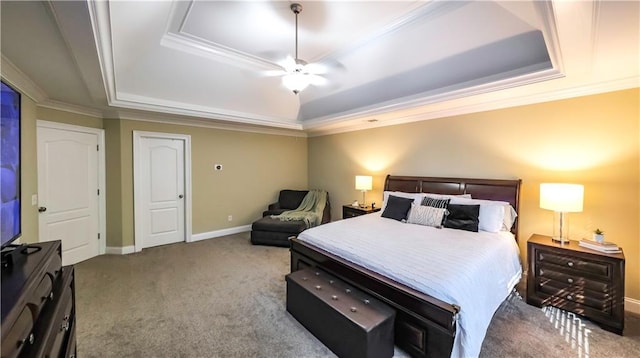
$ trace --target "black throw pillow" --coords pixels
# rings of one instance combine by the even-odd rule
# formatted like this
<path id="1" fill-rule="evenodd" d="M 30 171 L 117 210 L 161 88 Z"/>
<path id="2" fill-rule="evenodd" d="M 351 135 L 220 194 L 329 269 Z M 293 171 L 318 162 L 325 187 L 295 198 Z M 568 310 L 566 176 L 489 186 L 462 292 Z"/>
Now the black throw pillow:
<path id="1" fill-rule="evenodd" d="M 387 204 L 381 216 L 387 218 L 389 218 L 400 221 L 405 220 L 409 211 L 414 200 L 411 198 L 405 198 L 389 195 Z"/>
<path id="2" fill-rule="evenodd" d="M 475 232 L 478 232 L 480 205 L 463 205 L 449 204 L 447 208 L 449 212 L 448 216 L 447 216 L 443 226 L 447 228 L 457 229 Z"/>

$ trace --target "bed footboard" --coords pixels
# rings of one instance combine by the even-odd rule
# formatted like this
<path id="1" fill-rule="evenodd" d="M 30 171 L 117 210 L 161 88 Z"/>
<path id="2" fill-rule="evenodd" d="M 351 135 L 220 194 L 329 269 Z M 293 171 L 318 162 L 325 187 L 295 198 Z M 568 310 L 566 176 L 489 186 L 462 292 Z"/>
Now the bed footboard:
<path id="1" fill-rule="evenodd" d="M 459 308 L 454 305 L 448 304 L 400 284 L 390 279 L 340 258 L 314 246 L 292 238 L 291 243 L 291 272 L 307 267 L 317 267 L 364 291 L 389 305 L 396 311 L 395 330 L 395 344 L 413 357 L 450 357 L 456 332 L 456 320 Z"/>

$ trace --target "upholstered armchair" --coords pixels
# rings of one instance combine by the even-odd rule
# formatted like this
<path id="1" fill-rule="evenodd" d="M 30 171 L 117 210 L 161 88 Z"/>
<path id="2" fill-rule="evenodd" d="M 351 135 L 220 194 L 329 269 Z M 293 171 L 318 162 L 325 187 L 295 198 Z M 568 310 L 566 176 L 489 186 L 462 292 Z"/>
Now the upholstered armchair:
<path id="1" fill-rule="evenodd" d="M 300 220 L 286 221 L 270 217 L 273 215 L 278 215 L 285 211 L 297 209 L 308 192 L 308 190 L 280 190 L 278 201 L 268 205 L 268 209 L 262 213 L 263 217 L 252 224 L 251 239 L 252 244 L 261 245 L 267 245 L 289 247 L 289 237 L 296 236 L 301 232 L 308 228 L 306 223 Z M 331 219 L 330 204 L 328 194 L 322 217 L 321 224 L 328 223 Z"/>

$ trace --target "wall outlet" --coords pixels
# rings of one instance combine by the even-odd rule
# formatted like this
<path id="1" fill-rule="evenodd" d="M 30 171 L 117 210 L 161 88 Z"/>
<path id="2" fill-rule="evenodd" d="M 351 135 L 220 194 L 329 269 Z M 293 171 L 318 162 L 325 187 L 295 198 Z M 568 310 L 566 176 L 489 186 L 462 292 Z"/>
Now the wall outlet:
<path id="1" fill-rule="evenodd" d="M 228 215 L 228 220 L 230 223 L 233 219 L 233 216 L 232 215 Z"/>
<path id="2" fill-rule="evenodd" d="M 36 206 L 38 202 L 38 196 L 37 194 L 33 194 L 31 198 L 31 204 L 32 206 Z"/>

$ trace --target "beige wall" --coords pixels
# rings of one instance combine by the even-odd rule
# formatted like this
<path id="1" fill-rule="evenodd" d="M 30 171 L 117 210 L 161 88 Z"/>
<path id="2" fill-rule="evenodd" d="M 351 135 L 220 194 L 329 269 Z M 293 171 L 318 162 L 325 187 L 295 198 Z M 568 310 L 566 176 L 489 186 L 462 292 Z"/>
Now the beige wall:
<path id="1" fill-rule="evenodd" d="M 21 242 L 26 243 L 38 242 L 38 216 L 37 205 L 31 205 L 31 199 L 32 195 L 37 194 L 37 153 L 36 130 L 36 122 L 37 110 L 35 102 L 23 94 L 21 97 L 21 203 L 22 229 Z"/>
<path id="2" fill-rule="evenodd" d="M 81 126 L 95 128 L 103 128 L 103 120 L 100 118 L 53 109 L 41 107 L 37 107 L 37 119 L 62 123 Z"/>
<path id="3" fill-rule="evenodd" d="M 203 233 L 250 224 L 261 216 L 267 205 L 276 200 L 279 190 L 286 188 L 299 189 L 307 188 L 307 139 L 303 138 L 184 126 L 137 121 L 105 119 L 105 126 L 107 141 L 107 159 L 108 173 L 115 166 L 115 171 L 108 174 L 107 197 L 107 213 L 112 218 L 107 219 L 107 246 L 133 246 L 134 219 L 133 214 L 133 169 L 132 138 L 134 130 L 191 135 L 192 153 L 192 226 L 193 234 Z M 223 171 L 214 171 L 213 167 L 215 163 L 223 165 Z M 233 222 L 227 221 L 228 214 L 233 216 Z"/>
<path id="4" fill-rule="evenodd" d="M 309 186 L 328 189 L 332 198 L 334 219 L 341 217 L 340 206 L 361 198 L 361 193 L 354 189 L 354 175 L 359 174 L 374 175 L 374 190 L 366 196 L 368 201 L 381 202 L 384 177 L 388 173 L 400 175 L 471 177 L 522 179 L 519 233 L 519 244 L 524 260 L 527 239 L 532 233 L 553 234 L 553 213 L 539 208 L 539 183 L 544 182 L 569 182 L 585 184 L 584 212 L 570 214 L 570 235 L 574 239 L 590 236 L 592 230 L 598 227 L 605 231 L 607 240 L 615 242 L 624 248 L 626 259 L 626 296 L 640 300 L 639 198 L 640 194 L 639 170 L 640 166 L 640 88 L 591 96 L 379 128 L 313 138 L 309 138 Z"/>

